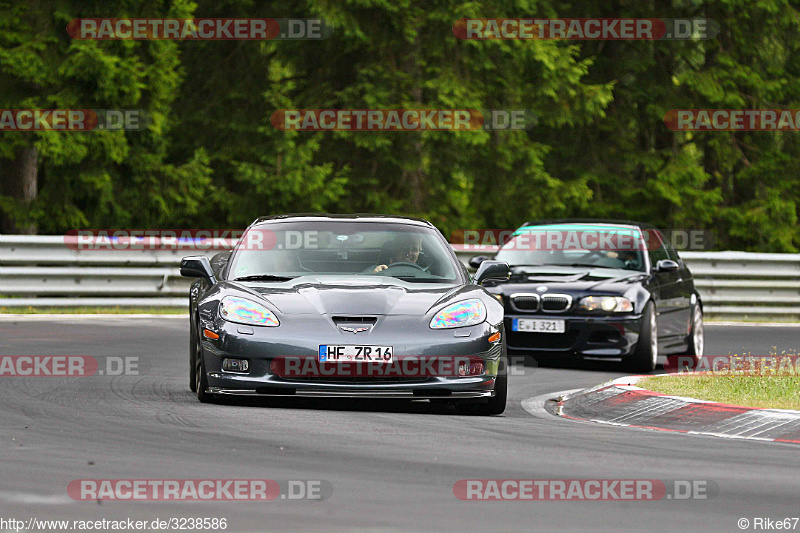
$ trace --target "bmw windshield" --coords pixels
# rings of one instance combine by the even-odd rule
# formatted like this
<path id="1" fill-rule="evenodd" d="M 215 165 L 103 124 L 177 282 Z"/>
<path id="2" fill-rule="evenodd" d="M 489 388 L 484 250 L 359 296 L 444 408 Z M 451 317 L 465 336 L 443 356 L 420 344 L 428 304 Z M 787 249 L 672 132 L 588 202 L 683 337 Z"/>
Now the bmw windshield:
<path id="1" fill-rule="evenodd" d="M 630 226 L 616 226 L 597 224 L 553 224 L 537 226 L 524 226 L 518 229 L 502 247 L 495 258 L 512 266 L 532 266 L 555 265 L 598 268 L 609 268 L 639 271 L 646 271 L 645 253 L 647 237 L 639 228 Z"/>
<path id="2" fill-rule="evenodd" d="M 270 223 L 253 226 L 243 235 L 231 261 L 227 279 L 243 281 L 279 282 L 310 275 L 361 276 L 390 277 L 418 283 L 463 283 L 460 273 L 446 242 L 434 229 L 423 226 L 392 223 L 310 221 L 312 222 Z"/>

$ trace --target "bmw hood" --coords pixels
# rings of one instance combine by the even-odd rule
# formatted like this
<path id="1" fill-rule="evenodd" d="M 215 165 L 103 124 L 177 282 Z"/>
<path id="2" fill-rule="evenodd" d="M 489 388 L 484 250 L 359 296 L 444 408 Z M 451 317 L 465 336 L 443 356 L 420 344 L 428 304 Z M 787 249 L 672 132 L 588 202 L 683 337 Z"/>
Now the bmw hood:
<path id="1" fill-rule="evenodd" d="M 594 291 L 619 290 L 646 277 L 644 272 L 620 269 L 560 266 L 552 265 L 537 267 L 514 268 L 513 273 L 508 282 L 501 284 L 505 287 L 518 289 L 521 284 L 527 285 L 532 284 L 546 286 L 552 290 L 557 290 L 559 286 L 568 286 L 569 290 L 580 291 Z"/>

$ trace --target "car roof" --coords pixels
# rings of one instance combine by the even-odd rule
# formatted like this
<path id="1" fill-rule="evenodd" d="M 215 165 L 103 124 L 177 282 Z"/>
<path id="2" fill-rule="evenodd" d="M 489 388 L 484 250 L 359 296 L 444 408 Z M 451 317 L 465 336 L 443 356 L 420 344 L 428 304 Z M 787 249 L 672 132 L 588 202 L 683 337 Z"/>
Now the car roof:
<path id="1" fill-rule="evenodd" d="M 570 224 L 596 224 L 611 225 L 621 227 L 636 227 L 644 229 L 656 229 L 653 225 L 646 223 L 634 221 L 611 219 L 576 218 L 575 218 L 569 219 L 551 219 L 537 220 L 526 222 L 520 227 L 530 226 L 545 225 Z"/>
<path id="2" fill-rule="evenodd" d="M 434 228 L 433 224 L 424 219 L 394 215 L 388 215 L 364 213 L 346 214 L 312 213 L 297 213 L 295 214 L 284 214 L 258 217 L 251 225 L 252 226 L 273 222 L 291 222 L 296 221 L 300 222 L 317 221 L 339 221 L 391 223 L 429 227 Z"/>

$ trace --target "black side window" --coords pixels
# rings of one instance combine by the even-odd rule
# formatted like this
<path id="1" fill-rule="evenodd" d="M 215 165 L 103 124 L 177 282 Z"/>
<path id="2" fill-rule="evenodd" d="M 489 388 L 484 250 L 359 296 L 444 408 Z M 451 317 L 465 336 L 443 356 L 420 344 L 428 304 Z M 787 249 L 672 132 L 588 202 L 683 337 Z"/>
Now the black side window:
<path id="1" fill-rule="evenodd" d="M 232 252 L 230 251 L 225 251 L 214 255 L 211 259 L 210 262 L 214 275 L 219 278 L 221 275 L 222 271 L 227 264 Z"/>
<path id="2" fill-rule="evenodd" d="M 658 248 L 649 250 L 649 256 L 652 267 L 654 268 L 660 260 L 670 258 L 668 254 L 666 246 L 662 243 L 659 243 Z"/>
<path id="3" fill-rule="evenodd" d="M 666 243 L 665 246 L 668 256 L 669 259 L 679 263 L 680 260 L 677 251 L 668 243 Z"/>

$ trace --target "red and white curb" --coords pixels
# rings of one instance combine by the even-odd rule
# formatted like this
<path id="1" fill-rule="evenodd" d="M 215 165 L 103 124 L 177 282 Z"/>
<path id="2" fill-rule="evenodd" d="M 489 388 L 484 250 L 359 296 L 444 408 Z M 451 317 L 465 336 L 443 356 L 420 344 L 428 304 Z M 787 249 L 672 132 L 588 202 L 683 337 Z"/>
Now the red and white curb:
<path id="1" fill-rule="evenodd" d="M 595 422 L 604 424 L 699 435 L 800 444 L 800 411 L 777 409 L 765 409 L 730 405 L 684 397 L 670 396 L 638 387 L 633 384 L 646 376 L 626 376 L 591 388 L 573 392 L 558 398 L 555 411 L 557 415 L 569 419 Z"/>

